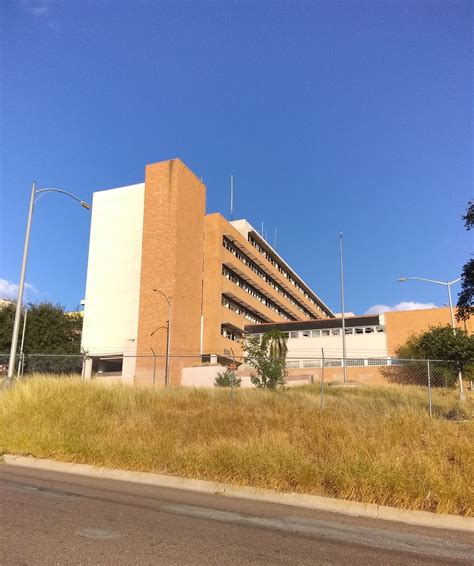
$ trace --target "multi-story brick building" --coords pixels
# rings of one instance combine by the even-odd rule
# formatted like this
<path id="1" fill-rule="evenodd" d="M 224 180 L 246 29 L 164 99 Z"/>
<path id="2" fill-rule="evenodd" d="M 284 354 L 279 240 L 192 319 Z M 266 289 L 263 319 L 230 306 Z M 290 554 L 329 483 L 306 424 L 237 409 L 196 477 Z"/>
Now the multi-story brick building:
<path id="1" fill-rule="evenodd" d="M 170 366 L 171 382 L 179 383 L 182 366 L 199 362 L 212 355 L 228 359 L 242 354 L 241 338 L 246 324 L 326 319 L 334 317 L 334 313 L 245 219 L 229 222 L 220 214 L 205 214 L 205 185 L 178 159 L 146 165 L 145 183 L 94 193 L 84 317 L 83 346 L 93 359 L 88 371 L 113 369 L 130 383 L 162 383 L 164 379 L 169 301 L 171 305 Z"/>

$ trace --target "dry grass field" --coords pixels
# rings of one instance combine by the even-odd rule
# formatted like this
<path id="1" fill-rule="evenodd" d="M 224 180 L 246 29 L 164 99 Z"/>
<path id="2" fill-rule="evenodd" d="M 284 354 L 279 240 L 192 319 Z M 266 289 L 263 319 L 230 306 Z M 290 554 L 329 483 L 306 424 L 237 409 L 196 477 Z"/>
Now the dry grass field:
<path id="1" fill-rule="evenodd" d="M 81 381 L 74 378 L 57 379 L 39 376 L 25 380 L 0 395 L 0 452 L 26 455 L 133 470 L 158 472 L 284 491 L 307 493 L 423 510 L 472 516 L 474 512 L 474 426 L 471 397 L 462 407 L 456 405 L 454 391 L 433 391 L 434 419 L 428 416 L 426 389 L 410 386 L 344 388 L 326 387 L 324 410 L 320 409 L 319 386 L 307 386 L 276 392 L 253 390 L 213 390 L 174 388 L 154 390 Z"/>

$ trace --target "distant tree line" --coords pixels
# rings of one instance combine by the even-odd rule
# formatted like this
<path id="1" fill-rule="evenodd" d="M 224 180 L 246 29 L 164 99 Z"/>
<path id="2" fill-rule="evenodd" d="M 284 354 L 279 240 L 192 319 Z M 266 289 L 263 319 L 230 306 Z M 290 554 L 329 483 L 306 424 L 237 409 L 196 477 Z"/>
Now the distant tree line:
<path id="1" fill-rule="evenodd" d="M 42 303 L 25 305 L 28 311 L 25 335 L 24 352 L 28 354 L 35 353 L 62 354 L 79 354 L 81 350 L 82 317 L 81 313 L 66 313 L 63 307 L 46 302 Z M 16 305 L 13 301 L 0 305 L 0 353 L 9 353 L 10 349 Z M 24 314 L 23 310 L 20 327 L 20 339 L 23 326 Z"/>

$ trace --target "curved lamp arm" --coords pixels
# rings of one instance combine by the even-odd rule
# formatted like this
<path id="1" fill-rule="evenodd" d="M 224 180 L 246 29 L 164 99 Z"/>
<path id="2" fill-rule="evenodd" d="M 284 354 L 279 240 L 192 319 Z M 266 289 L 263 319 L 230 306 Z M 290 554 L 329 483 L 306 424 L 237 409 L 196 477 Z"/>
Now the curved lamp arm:
<path id="1" fill-rule="evenodd" d="M 37 190 L 35 192 L 35 204 L 39 198 L 44 194 L 54 192 L 64 194 L 77 201 L 84 209 L 90 210 L 91 206 L 86 202 L 69 192 L 60 189 L 48 188 Z"/>
<path id="2" fill-rule="evenodd" d="M 410 280 L 416 280 L 430 282 L 443 285 L 447 285 L 447 283 L 441 281 L 424 278 L 418 277 L 401 277 L 397 280 L 399 280 L 399 282 L 404 282 Z"/>
<path id="3" fill-rule="evenodd" d="M 441 281 L 418 277 L 401 277 L 397 280 L 400 282 L 404 282 L 408 280 L 416 280 L 430 282 L 447 286 L 451 285 L 460 281 L 461 279 L 462 278 L 458 278 L 454 280 L 449 282 L 445 282 Z"/>
<path id="4" fill-rule="evenodd" d="M 169 307 L 171 306 L 171 301 L 164 292 L 158 289 L 154 288 L 153 287 L 153 291 L 158 293 L 162 295 L 164 297 L 167 302 Z"/>

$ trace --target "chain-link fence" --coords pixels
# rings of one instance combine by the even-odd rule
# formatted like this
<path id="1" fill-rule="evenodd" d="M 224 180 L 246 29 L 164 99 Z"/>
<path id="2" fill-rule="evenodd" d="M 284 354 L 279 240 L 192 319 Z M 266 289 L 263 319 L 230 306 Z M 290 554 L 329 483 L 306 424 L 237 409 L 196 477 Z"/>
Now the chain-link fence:
<path id="1" fill-rule="evenodd" d="M 329 359 L 311 360 L 318 368 L 318 376 L 321 387 L 321 401 L 323 405 L 323 395 L 330 390 L 331 386 L 356 386 L 369 385 L 374 387 L 375 391 L 393 391 L 395 398 L 409 402 L 419 399 L 426 408 L 431 416 L 435 415 L 460 420 L 474 417 L 474 399 L 472 378 L 474 377 L 474 365 L 461 364 L 453 361 L 435 360 L 413 360 L 390 358 L 346 359 L 344 364 L 344 359 Z M 299 364 L 306 368 L 309 364 L 303 363 Z"/>
<path id="2" fill-rule="evenodd" d="M 337 388 L 370 386 L 374 392 L 391 386 L 403 392 L 406 398 L 422 395 L 430 415 L 439 412 L 439 399 L 443 399 L 443 410 L 455 409 L 460 399 L 468 400 L 467 407 L 463 414 L 472 416 L 474 364 L 461 364 L 452 361 L 432 360 L 409 360 L 393 358 L 345 358 L 307 356 L 303 358 L 286 357 L 286 386 L 309 385 L 318 390 L 321 408 Z M 181 356 L 160 354 L 131 356 L 127 355 L 109 355 L 99 356 L 84 354 L 71 355 L 49 354 L 28 354 L 17 357 L 15 378 L 25 378 L 35 375 L 52 375 L 60 377 L 78 376 L 85 380 L 100 379 L 155 387 L 169 385 L 180 385 L 194 387 L 214 387 L 219 373 L 230 371 L 234 373 L 240 387 L 253 387 L 251 377 L 255 370 L 242 356 L 198 355 Z M 0 379 L 6 377 L 8 366 L 8 354 L 0 354 Z"/>
<path id="3" fill-rule="evenodd" d="M 48 374 L 65 376 L 82 375 L 84 366 L 85 355 L 80 354 L 22 354 L 17 356 L 15 366 L 14 377 L 18 378 L 25 375 L 38 374 Z M 0 377 L 6 377 L 8 370 L 9 354 L 0 354 Z"/>

